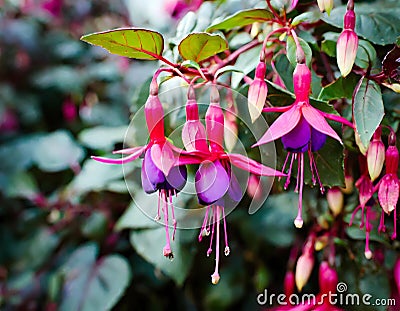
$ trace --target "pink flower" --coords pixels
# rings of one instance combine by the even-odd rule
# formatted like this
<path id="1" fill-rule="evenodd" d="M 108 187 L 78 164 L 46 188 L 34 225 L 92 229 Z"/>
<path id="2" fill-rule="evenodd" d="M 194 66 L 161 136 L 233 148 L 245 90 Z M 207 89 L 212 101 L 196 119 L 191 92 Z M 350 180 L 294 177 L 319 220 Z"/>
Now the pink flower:
<path id="1" fill-rule="evenodd" d="M 342 32 L 337 41 L 337 49 L 336 47 L 337 55 L 337 63 L 342 76 L 346 77 L 351 71 L 356 58 L 358 46 L 358 37 L 354 30 L 355 26 L 355 12 L 351 9 L 346 12 L 344 19 L 344 28 Z"/>
<path id="2" fill-rule="evenodd" d="M 271 142 L 280 138 L 288 154 L 284 166 L 284 170 L 290 156 L 289 173 L 285 185 L 286 190 L 290 182 L 291 170 L 294 160 L 298 160 L 298 169 L 296 191 L 299 190 L 299 199 L 298 214 L 295 220 L 295 226 L 299 228 L 303 226 L 302 213 L 302 197 L 304 178 L 304 153 L 307 152 L 310 159 L 310 168 L 312 173 L 314 185 L 316 182 L 316 176 L 320 185 L 321 192 L 323 192 L 323 187 L 318 174 L 316 164 L 312 153 L 319 150 L 325 145 L 327 135 L 342 143 L 340 138 L 327 122 L 325 118 L 333 120 L 349 126 L 354 127 L 351 123 L 342 117 L 320 111 L 310 105 L 309 101 L 309 97 L 311 82 L 311 73 L 306 64 L 302 63 L 297 65 L 293 75 L 294 90 L 296 97 L 295 103 L 287 107 L 273 107 L 263 108 L 267 112 L 283 112 L 281 116 L 271 125 L 267 131 L 253 147 Z"/>
<path id="3" fill-rule="evenodd" d="M 373 139 L 369 146 L 367 150 L 367 157 L 368 171 L 372 181 L 374 181 L 380 174 L 382 170 L 385 159 L 385 147 L 381 139 L 381 129 L 379 126 L 373 135 Z"/>
<path id="4" fill-rule="evenodd" d="M 303 249 L 302 255 L 299 257 L 296 265 L 295 280 L 296 285 L 298 290 L 301 291 L 304 286 L 308 281 L 314 266 L 314 253 L 315 237 L 311 236 L 308 240 Z"/>

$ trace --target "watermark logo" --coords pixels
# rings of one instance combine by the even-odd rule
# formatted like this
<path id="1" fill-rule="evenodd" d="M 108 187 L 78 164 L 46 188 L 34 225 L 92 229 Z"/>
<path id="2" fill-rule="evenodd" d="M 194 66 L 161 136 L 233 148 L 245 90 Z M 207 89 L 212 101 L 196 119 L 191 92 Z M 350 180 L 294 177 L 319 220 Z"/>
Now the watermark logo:
<path id="1" fill-rule="evenodd" d="M 288 296 L 282 293 L 281 294 L 269 293 L 266 288 L 263 292 L 257 295 L 257 303 L 260 305 L 278 305 L 282 306 L 289 305 L 308 305 L 317 306 L 321 305 L 354 306 L 395 306 L 397 301 L 393 298 L 377 298 L 368 293 L 364 294 L 352 293 L 347 292 L 348 288 L 347 284 L 343 282 L 339 282 L 336 287 L 336 292 L 331 292 L 320 294 L 292 294 Z"/>

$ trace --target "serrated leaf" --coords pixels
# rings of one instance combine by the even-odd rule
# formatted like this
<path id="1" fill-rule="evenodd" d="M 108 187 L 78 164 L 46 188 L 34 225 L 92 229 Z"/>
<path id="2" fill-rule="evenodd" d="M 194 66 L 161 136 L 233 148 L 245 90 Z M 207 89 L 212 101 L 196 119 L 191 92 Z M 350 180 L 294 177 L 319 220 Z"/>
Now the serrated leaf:
<path id="1" fill-rule="evenodd" d="M 109 310 L 116 304 L 128 285 L 131 277 L 130 268 L 125 258 L 118 255 L 110 255 L 96 260 L 98 249 L 96 245 L 92 244 L 87 244 L 77 249 L 70 257 L 59 273 L 64 273 L 65 281 L 63 288 L 60 310 L 65 311 L 76 311 L 80 310 L 89 311 L 94 311 Z"/>
<path id="2" fill-rule="evenodd" d="M 353 105 L 354 117 L 356 128 L 360 136 L 361 141 L 364 146 L 368 146 L 372 136 L 382 120 L 384 115 L 384 107 L 380 87 L 376 82 L 369 80 L 364 77 L 360 81 L 360 83 L 354 98 Z"/>
<path id="3" fill-rule="evenodd" d="M 317 99 L 326 101 L 340 99 L 344 98 L 351 99 L 355 88 L 357 83 L 357 76 L 352 74 L 344 78 L 340 76 L 337 80 L 326 86 L 322 89 Z"/>
<path id="4" fill-rule="evenodd" d="M 356 24 L 355 31 L 360 36 L 378 45 L 387 45 L 395 42 L 400 32 L 400 8 L 397 3 L 385 1 L 378 1 L 371 3 L 355 4 Z M 346 6 L 341 6 L 332 10 L 330 16 L 322 16 L 322 19 L 327 23 L 339 28 L 343 28 L 343 17 L 346 11 Z"/>
<path id="5" fill-rule="evenodd" d="M 299 24 L 304 22 L 309 23 L 314 23 L 320 20 L 322 14 L 320 11 L 316 10 L 315 11 L 305 12 L 299 15 L 294 18 L 291 24 L 292 26 L 296 26 Z"/>
<path id="6" fill-rule="evenodd" d="M 89 34 L 81 37 L 81 40 L 94 45 L 99 46 L 109 51 L 110 53 L 131 58 L 146 60 L 154 60 L 159 58 L 163 51 L 164 47 L 164 41 L 163 37 L 160 33 L 146 29 L 136 28 L 118 28 L 120 29 L 111 30 Z"/>
<path id="7" fill-rule="evenodd" d="M 252 9 L 240 11 L 230 16 L 219 22 L 215 23 L 208 27 L 206 31 L 219 30 L 230 30 L 237 27 L 241 27 L 257 22 L 264 22 L 269 21 L 273 18 L 273 14 L 269 10 L 263 9 Z"/>
<path id="8" fill-rule="evenodd" d="M 296 50 L 297 50 L 295 42 L 292 36 L 287 37 L 287 43 L 286 47 L 287 57 L 288 58 L 290 63 L 295 66 L 297 64 L 296 57 Z M 310 47 L 307 42 L 300 38 L 298 38 L 300 44 L 305 54 L 306 60 L 307 65 L 310 66 L 312 58 L 312 51 Z"/>
<path id="9" fill-rule="evenodd" d="M 214 35 L 206 33 L 191 33 L 181 41 L 178 47 L 180 55 L 186 60 L 192 60 L 198 63 L 210 57 L 215 55 L 228 49 L 228 44 L 226 40 L 219 35 Z"/>

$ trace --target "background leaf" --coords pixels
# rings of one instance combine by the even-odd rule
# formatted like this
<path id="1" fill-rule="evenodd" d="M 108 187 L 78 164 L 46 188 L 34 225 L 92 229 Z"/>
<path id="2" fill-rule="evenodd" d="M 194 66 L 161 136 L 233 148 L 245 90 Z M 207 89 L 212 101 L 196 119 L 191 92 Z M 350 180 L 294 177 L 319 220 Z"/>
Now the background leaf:
<path id="1" fill-rule="evenodd" d="M 295 42 L 292 36 L 287 37 L 287 43 L 286 47 L 287 57 L 288 58 L 290 63 L 295 66 L 297 64 L 296 57 L 296 50 L 297 50 Z M 312 51 L 310 47 L 307 42 L 300 38 L 298 38 L 301 46 L 302 47 L 305 54 L 306 60 L 307 65 L 310 66 L 312 58 Z"/>
<path id="2" fill-rule="evenodd" d="M 273 14 L 269 10 L 263 9 L 253 9 L 247 10 L 240 11 L 226 18 L 219 22 L 215 23 L 208 27 L 206 31 L 219 30 L 230 30 L 237 27 L 242 27 L 251 24 L 255 22 L 264 22 L 269 21 L 273 18 Z"/>
<path id="3" fill-rule="evenodd" d="M 354 98 L 353 105 L 355 125 L 364 146 L 368 146 L 371 138 L 384 116 L 384 110 L 382 97 L 380 87 L 373 81 L 364 78 L 359 82 L 361 83 Z"/>
<path id="4" fill-rule="evenodd" d="M 182 57 L 187 60 L 192 60 L 196 62 L 199 62 L 228 49 L 228 42 L 219 35 L 215 35 L 204 33 L 192 33 L 186 37 L 180 42 L 179 47 L 179 51 Z"/>
<path id="5" fill-rule="evenodd" d="M 85 35 L 80 40 L 102 47 L 110 52 L 110 53 L 137 59 L 150 60 L 154 60 L 163 53 L 164 45 L 164 40 L 161 34 L 157 32 L 145 29 L 135 28 L 122 28 Z"/>

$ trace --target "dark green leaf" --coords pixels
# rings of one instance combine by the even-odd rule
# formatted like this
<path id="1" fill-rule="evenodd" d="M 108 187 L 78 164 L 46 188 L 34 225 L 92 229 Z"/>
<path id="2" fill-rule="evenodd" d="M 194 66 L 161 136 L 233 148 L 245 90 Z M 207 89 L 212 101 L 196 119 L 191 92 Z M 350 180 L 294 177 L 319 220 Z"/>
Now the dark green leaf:
<path id="1" fill-rule="evenodd" d="M 356 57 L 355 64 L 361 68 L 362 68 L 366 69 L 372 67 L 377 57 L 375 49 L 368 41 L 363 40 L 359 40 L 359 44 Z"/>
<path id="2" fill-rule="evenodd" d="M 383 45 L 394 43 L 400 32 L 400 8 L 397 3 L 386 1 L 379 1 L 371 3 L 355 4 L 356 22 L 356 26 L 355 30 L 357 34 L 370 41 L 376 44 Z M 346 11 L 346 6 L 339 6 L 341 7 L 334 8 L 329 16 L 323 16 L 322 19 L 328 23 L 339 28 L 343 28 L 343 17 Z"/>
<path id="3" fill-rule="evenodd" d="M 299 24 L 304 22 L 309 23 L 314 23 L 320 20 L 322 13 L 318 10 L 313 10 L 315 11 L 305 12 L 296 16 L 293 20 L 291 24 L 293 25 L 291 26 L 296 26 Z"/>
<path id="4" fill-rule="evenodd" d="M 337 80 L 326 86 L 322 89 L 318 97 L 319 100 L 327 101 L 345 98 L 350 99 L 352 98 L 353 93 L 358 81 L 357 76 L 351 74 L 345 78 L 339 77 Z"/>
<path id="5" fill-rule="evenodd" d="M 215 23 L 208 27 L 206 31 L 217 30 L 230 30 L 237 27 L 241 27 L 257 22 L 264 22 L 269 21 L 273 18 L 273 14 L 269 10 L 263 9 L 253 9 L 249 10 L 240 11 L 230 16 L 219 22 Z"/>
<path id="6" fill-rule="evenodd" d="M 214 35 L 206 33 L 192 33 L 186 37 L 180 42 L 179 47 L 179 51 L 182 57 L 187 60 L 192 60 L 198 63 L 199 62 L 228 49 L 228 44 L 226 40 L 219 35 Z"/>
<path id="7" fill-rule="evenodd" d="M 296 50 L 297 50 L 295 42 L 292 36 L 287 37 L 287 43 L 286 48 L 287 56 L 289 60 L 289 61 L 294 67 L 297 63 L 296 58 Z M 307 42 L 300 38 L 298 38 L 301 46 L 302 47 L 305 54 L 306 60 L 307 65 L 310 66 L 312 58 L 312 51 L 310 47 Z"/>
<path id="8" fill-rule="evenodd" d="M 79 248 L 72 254 L 67 262 L 61 270 L 65 277 L 65 281 L 60 308 L 63 311 L 77 311 L 79 310 L 92 311 L 110 310 L 118 301 L 124 292 L 130 280 L 130 269 L 128 264 L 124 258 L 118 255 L 111 255 L 101 258 L 96 261 L 98 250 L 95 244 L 87 244 Z"/>
<path id="9" fill-rule="evenodd" d="M 360 82 L 357 92 L 354 98 L 353 105 L 354 117 L 356 128 L 360 136 L 361 141 L 364 146 L 368 146 L 371 138 L 384 116 L 384 109 L 380 87 L 373 81 L 363 78 Z"/>
<path id="10" fill-rule="evenodd" d="M 102 32 L 94 33 L 83 36 L 81 40 L 89 43 L 95 45 L 102 47 L 110 52 L 110 53 L 137 59 L 150 60 L 155 60 L 162 54 L 164 47 L 164 39 L 160 33 L 146 29 L 134 28 L 119 28 L 121 29 L 110 30 Z"/>

